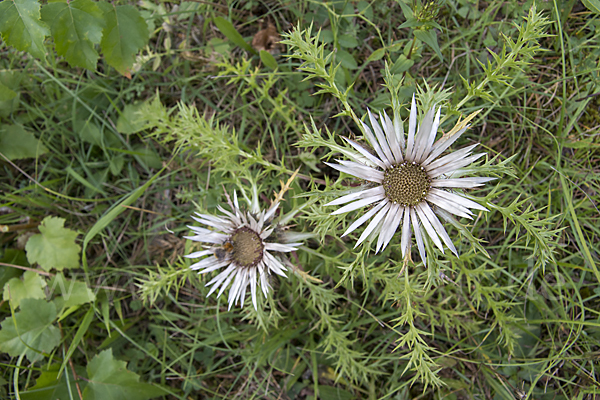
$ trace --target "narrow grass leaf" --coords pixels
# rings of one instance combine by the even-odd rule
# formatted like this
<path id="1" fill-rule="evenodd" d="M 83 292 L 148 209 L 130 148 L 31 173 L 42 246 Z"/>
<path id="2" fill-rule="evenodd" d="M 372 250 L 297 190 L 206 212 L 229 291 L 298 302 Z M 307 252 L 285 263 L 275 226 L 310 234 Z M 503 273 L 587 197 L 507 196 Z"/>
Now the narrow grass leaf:
<path id="1" fill-rule="evenodd" d="M 119 215 L 127 209 L 123 206 L 128 206 L 138 199 L 148 188 L 162 173 L 165 169 L 163 168 L 142 186 L 137 189 L 127 196 L 121 201 L 117 203 L 112 207 L 93 225 L 84 238 L 83 242 L 82 259 L 83 268 L 87 271 L 87 260 L 85 252 L 90 241 L 107 226 Z"/>

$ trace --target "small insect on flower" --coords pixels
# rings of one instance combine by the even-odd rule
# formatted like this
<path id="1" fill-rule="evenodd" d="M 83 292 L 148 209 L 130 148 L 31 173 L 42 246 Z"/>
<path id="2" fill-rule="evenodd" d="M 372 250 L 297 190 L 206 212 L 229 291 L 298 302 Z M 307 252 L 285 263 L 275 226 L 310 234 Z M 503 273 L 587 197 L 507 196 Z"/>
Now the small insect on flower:
<path id="1" fill-rule="evenodd" d="M 463 177 L 477 168 L 464 169 L 486 153 L 470 154 L 477 144 L 469 146 L 439 158 L 470 126 L 463 123 L 436 141 L 435 139 L 440 122 L 440 109 L 430 108 L 417 129 L 417 106 L 413 95 L 410 113 L 408 135 L 405 139 L 402 120 L 396 115 L 393 122 L 384 111 L 378 122 L 369 110 L 369 118 L 373 129 L 362 123 L 366 138 L 373 148 L 375 154 L 354 141 L 344 138 L 357 152 L 352 157 L 354 161 L 336 160 L 339 164 L 325 163 L 333 168 L 369 182 L 360 190 L 331 201 L 326 206 L 347 204 L 331 214 L 341 214 L 369 206 L 374 206 L 350 225 L 342 237 L 354 231 L 368 220 L 373 218 L 358 240 L 356 247 L 366 239 L 378 237 L 376 252 L 386 247 L 397 230 L 401 229 L 401 249 L 403 257 L 409 251 L 411 242 L 411 230 L 415 235 L 418 249 L 422 260 L 426 264 L 424 240 L 428 236 L 439 249 L 444 252 L 442 242 L 457 256 L 456 249 L 437 215 L 448 221 L 453 219 L 451 214 L 471 219 L 474 214 L 469 209 L 488 211 L 485 207 L 469 199 L 459 190 L 478 187 L 496 178 L 482 177 Z"/>
<path id="2" fill-rule="evenodd" d="M 217 216 L 197 213 L 192 219 L 213 229 L 200 227 L 188 226 L 195 234 L 184 238 L 207 244 L 203 250 L 187 255 L 186 258 L 203 258 L 189 267 L 202 274 L 218 270 L 223 270 L 205 285 L 212 286 L 207 297 L 220 288 L 218 298 L 232 282 L 228 297 L 229 309 L 237 302 L 243 306 L 248 284 L 250 288 L 253 307 L 257 309 L 257 281 L 266 297 L 269 291 L 269 277 L 272 273 L 285 277 L 286 267 L 294 267 L 284 253 L 295 251 L 302 243 L 297 241 L 312 236 L 308 234 L 297 233 L 283 230 L 281 224 L 273 221 L 280 202 L 276 201 L 266 210 L 260 210 L 256 198 L 251 202 L 251 210 L 247 212 L 241 211 L 236 192 L 234 192 L 233 203 L 229 202 L 232 212 L 225 210 L 222 206 L 217 206 L 223 215 Z"/>

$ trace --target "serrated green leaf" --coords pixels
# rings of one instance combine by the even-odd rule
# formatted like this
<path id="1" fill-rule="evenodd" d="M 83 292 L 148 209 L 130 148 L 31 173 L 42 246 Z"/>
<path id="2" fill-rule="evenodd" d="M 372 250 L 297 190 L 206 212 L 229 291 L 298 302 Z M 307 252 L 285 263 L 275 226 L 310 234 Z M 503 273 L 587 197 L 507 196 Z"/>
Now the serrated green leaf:
<path id="1" fill-rule="evenodd" d="M 79 252 L 81 248 L 75 242 L 78 233 L 69 229 L 64 228 L 65 219 L 54 217 L 46 217 L 39 226 L 40 234 L 35 235 L 30 238 L 26 245 L 27 258 L 30 263 L 38 263 L 43 269 L 47 271 L 54 268 L 60 271 L 66 268 L 75 268 L 79 267 Z"/>
<path id="2" fill-rule="evenodd" d="M 444 61 L 441 51 L 438 44 L 436 32 L 433 28 L 428 30 L 415 30 L 414 33 L 415 37 L 425 43 L 432 48 L 438 57 L 443 61 Z"/>
<path id="3" fill-rule="evenodd" d="M 43 289 L 46 285 L 44 280 L 36 273 L 32 271 L 26 271 L 21 279 L 19 278 L 13 278 L 6 283 L 4 287 L 3 300 L 10 301 L 12 307 L 17 308 L 20 304 L 22 299 L 30 298 L 43 299 L 46 297 Z"/>
<path id="4" fill-rule="evenodd" d="M 105 26 L 101 42 L 101 49 L 108 64 L 113 67 L 120 73 L 128 76 L 133 65 L 138 51 L 144 47 L 148 42 L 149 38 L 147 25 L 137 9 L 129 5 L 116 6 L 103 1 L 97 3 L 104 13 Z"/>
<path id="5" fill-rule="evenodd" d="M 0 83 L 0 102 L 3 101 L 7 101 L 11 100 L 16 97 L 17 94 L 13 90 L 6 86 L 1 82 Z"/>
<path id="6" fill-rule="evenodd" d="M 42 20 L 49 25 L 54 39 L 57 53 L 65 58 L 71 67 L 81 67 L 94 70 L 99 56 L 93 45 L 101 43 L 102 31 L 105 25 L 102 12 L 98 6 L 90 0 L 74 0 L 70 2 L 59 0 L 46 5 L 41 9 Z"/>
<path id="7" fill-rule="evenodd" d="M 267 51 L 263 50 L 261 50 L 259 54 L 260 54 L 260 58 L 264 65 L 268 67 L 273 70 L 276 70 L 278 67 L 277 61 L 275 59 L 272 54 Z"/>
<path id="8" fill-rule="evenodd" d="M 25 392 L 20 393 L 21 400 L 46 400 L 69 399 L 78 399 L 76 382 L 83 389 L 86 384 L 85 380 L 80 379 L 78 382 L 70 369 L 59 377 L 60 364 L 54 364 L 43 369 L 41 374 L 37 379 L 35 385 Z M 85 371 L 83 367 L 75 366 L 75 369 L 78 376 L 84 376 Z M 68 385 L 67 382 L 67 373 L 68 375 Z"/>
<path id="9" fill-rule="evenodd" d="M 166 393 L 162 388 L 138 381 L 140 376 L 126 369 L 126 362 L 116 360 L 112 354 L 112 349 L 108 349 L 96 355 L 87 366 L 88 378 L 88 384 L 83 392 L 83 400 L 102 400 L 106 399 L 117 400 L 145 400 L 160 396 Z"/>
<path id="10" fill-rule="evenodd" d="M 45 59 L 45 52 L 43 42 L 45 37 L 50 34 L 49 30 L 45 23 L 40 20 L 40 3 L 36 0 L 5 0 L 0 3 L 0 32 L 4 41 L 9 45 L 21 51 L 26 51 L 38 58 Z"/>
<path id="11" fill-rule="evenodd" d="M 586 8 L 587 8 L 594 13 L 599 14 L 600 14 L 600 1 L 598 0 L 582 0 L 582 2 Z"/>
<path id="12" fill-rule="evenodd" d="M 0 125 L 0 151 L 10 160 L 29 158 L 37 157 L 47 152 L 48 150 L 33 134 L 27 131 L 21 125 Z"/>
<path id="13" fill-rule="evenodd" d="M 14 321 L 12 316 L 8 316 L 1 324 L 0 337 L 0 351 L 8 353 L 12 357 L 16 357 L 24 353 L 28 360 L 32 362 L 42 359 L 43 355 L 39 352 L 49 353 L 60 343 L 60 331 L 52 324 L 56 317 L 56 308 L 54 303 L 46 301 L 42 299 L 23 299 L 21 302 L 21 311 L 14 314 Z"/>
<path id="14" fill-rule="evenodd" d="M 125 134 L 131 134 L 136 133 L 144 129 L 146 122 L 139 114 L 138 116 L 138 112 L 144 105 L 143 101 L 138 103 L 126 105 L 120 115 L 117 121 L 116 128 L 118 132 Z"/>
<path id="15" fill-rule="evenodd" d="M 50 289 L 50 293 L 54 293 L 57 295 L 62 296 L 63 301 L 62 306 L 65 308 L 79 305 L 95 301 L 95 296 L 92 290 L 87 287 L 86 283 L 73 280 L 66 280 L 63 275 L 64 274 L 59 273 L 51 279 L 48 285 Z"/>
<path id="16" fill-rule="evenodd" d="M 217 17 L 213 19 L 213 21 L 219 30 L 230 40 L 235 44 L 240 47 L 253 54 L 256 54 L 256 51 L 244 40 L 242 36 L 235 28 L 231 22 L 221 17 Z"/>

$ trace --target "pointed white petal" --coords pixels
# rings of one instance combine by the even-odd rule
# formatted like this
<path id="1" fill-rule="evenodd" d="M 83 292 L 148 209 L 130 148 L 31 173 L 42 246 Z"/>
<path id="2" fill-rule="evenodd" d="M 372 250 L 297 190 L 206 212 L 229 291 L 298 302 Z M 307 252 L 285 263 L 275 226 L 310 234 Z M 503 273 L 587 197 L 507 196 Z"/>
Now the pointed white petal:
<path id="1" fill-rule="evenodd" d="M 271 206 L 266 213 L 264 219 L 265 221 L 269 221 L 272 217 L 278 208 L 279 204 L 279 202 L 277 202 L 272 205 Z"/>
<path id="2" fill-rule="evenodd" d="M 247 269 L 244 273 L 243 280 L 240 286 L 240 291 L 239 289 L 240 297 L 240 302 L 239 300 L 240 307 L 243 307 L 246 293 L 248 284 L 248 277 L 249 272 Z"/>
<path id="3" fill-rule="evenodd" d="M 451 173 L 458 169 L 470 164 L 474 162 L 478 159 L 487 153 L 479 153 L 461 160 L 455 161 L 428 172 L 429 178 L 435 178 L 441 175 Z"/>
<path id="4" fill-rule="evenodd" d="M 382 232 L 380 233 L 377 245 L 376 254 L 381 247 L 382 251 L 387 245 L 397 230 L 400 223 L 402 219 L 403 211 L 404 207 L 397 205 L 392 205 L 387 217 L 382 228 Z"/>
<path id="5" fill-rule="evenodd" d="M 266 299 L 269 289 L 269 284 L 267 279 L 267 275 L 265 272 L 266 267 L 265 267 L 263 263 L 259 263 L 260 280 L 261 288 Z"/>
<path id="6" fill-rule="evenodd" d="M 403 122 L 398 112 L 394 112 L 394 120 L 393 122 L 394 126 L 394 130 L 396 134 L 396 136 L 400 145 L 400 149 L 404 150 L 405 144 L 404 131 L 403 126 Z"/>
<path id="7" fill-rule="evenodd" d="M 378 183 L 382 183 L 384 176 L 383 172 L 375 170 L 375 169 L 355 163 L 351 168 L 345 165 L 339 165 L 325 162 L 325 164 L 337 170 L 359 178 Z M 346 163 L 350 163 L 348 160 Z"/>
<path id="8" fill-rule="evenodd" d="M 390 165 L 377 140 L 373 134 L 370 128 L 362 121 L 361 122 L 365 135 L 367 139 L 375 151 L 378 157 L 385 165 L 387 167 Z"/>
<path id="9" fill-rule="evenodd" d="M 232 306 L 236 301 L 240 293 L 241 286 L 243 281 L 243 278 L 245 271 L 243 270 L 237 272 L 237 274 L 235 274 L 235 278 L 231 288 L 229 292 L 228 299 L 229 307 L 228 305 L 228 310 L 230 310 Z"/>
<path id="10" fill-rule="evenodd" d="M 427 203 L 422 203 L 421 208 L 438 235 L 439 235 L 449 249 L 458 257 L 458 254 L 456 249 L 447 232 L 437 217 L 431 209 Z"/>
<path id="11" fill-rule="evenodd" d="M 411 155 L 413 151 L 417 121 L 417 110 L 414 93 L 413 95 L 411 105 L 410 115 L 409 120 L 409 127 L 407 143 L 405 158 L 408 161 L 412 162 L 413 160 Z"/>
<path id="12" fill-rule="evenodd" d="M 230 264 L 231 260 L 223 260 L 219 261 L 216 257 L 212 256 L 203 259 L 200 261 L 190 266 L 190 270 L 198 270 L 205 269 L 198 273 L 205 273 L 222 267 Z"/>
<path id="13" fill-rule="evenodd" d="M 473 219 L 472 216 L 473 215 L 469 209 L 459 204 L 449 201 L 430 192 L 427 196 L 426 200 L 443 209 L 453 214 L 470 219 Z"/>
<path id="14" fill-rule="evenodd" d="M 212 287 L 207 295 L 207 297 L 211 295 L 214 291 L 220 287 L 224 280 L 226 280 L 230 275 L 236 268 L 235 264 L 231 263 L 228 268 L 221 272 L 205 285 L 207 287 L 212 285 Z"/>
<path id="15" fill-rule="evenodd" d="M 351 201 L 373 196 L 376 195 L 384 195 L 385 193 L 383 186 L 378 186 L 373 188 L 360 190 L 350 194 L 341 197 L 324 205 L 326 206 L 330 206 L 343 204 L 347 203 Z"/>
<path id="16" fill-rule="evenodd" d="M 411 207 L 410 212 L 413 229 L 417 243 L 419 253 L 424 265 L 426 266 L 426 254 L 423 240 L 421 232 L 415 211 L 415 209 Z"/>
<path id="17" fill-rule="evenodd" d="M 461 195 L 450 192 L 433 188 L 430 189 L 430 193 L 434 194 L 447 200 L 453 203 L 464 207 L 476 209 L 483 211 L 488 211 L 487 209 L 474 201 L 468 199 Z"/>
<path id="18" fill-rule="evenodd" d="M 384 110 L 383 115 L 380 112 L 380 120 L 383 121 L 385 129 L 385 134 L 394 157 L 395 164 L 403 163 L 403 158 L 400 143 L 396 134 L 396 130 L 391 120 Z"/>
<path id="19" fill-rule="evenodd" d="M 433 123 L 425 149 L 425 150 L 419 159 L 419 162 L 422 162 L 428 157 L 432 150 L 434 141 L 437 134 L 438 128 L 439 128 L 440 120 L 441 106 L 437 112 Z"/>
<path id="20" fill-rule="evenodd" d="M 389 165 L 394 165 L 395 161 L 386 138 L 383 132 L 379 123 L 373 115 L 369 109 L 368 112 L 369 118 L 377 139 Z"/>
<path id="21" fill-rule="evenodd" d="M 370 233 L 375 229 L 381 220 L 385 217 L 389 210 L 392 204 L 388 203 L 383 209 L 376 214 L 372 221 L 371 221 L 358 240 L 355 246 L 355 248 L 363 241 L 367 238 Z"/>
<path id="22" fill-rule="evenodd" d="M 296 249 L 298 248 L 294 246 L 299 246 L 303 244 L 299 243 L 282 244 L 278 243 L 265 243 L 265 250 L 281 252 L 289 252 L 298 250 Z"/>
<path id="23" fill-rule="evenodd" d="M 413 152 L 413 161 L 419 163 L 424 153 L 427 148 L 427 145 L 432 128 L 433 122 L 434 117 L 435 107 L 431 107 L 433 108 L 429 109 L 421 122 L 415 137 L 415 146 Z"/>
<path id="24" fill-rule="evenodd" d="M 347 229 L 341 237 L 343 237 L 347 235 L 352 232 L 360 226 L 366 221 L 370 218 L 376 213 L 384 206 L 388 203 L 388 199 L 385 199 L 382 201 L 366 213 L 353 223 Z"/>
<path id="25" fill-rule="evenodd" d="M 279 260 L 268 252 L 265 252 L 265 265 L 272 271 L 276 274 L 287 278 L 287 277 L 284 272 L 285 271 L 287 270 Z"/>
<path id="26" fill-rule="evenodd" d="M 478 144 L 475 144 L 461 149 L 451 153 L 439 159 L 434 161 L 427 165 L 425 167 L 427 171 L 433 170 L 439 167 L 463 158 L 467 157 L 468 155 Z"/>
<path id="27" fill-rule="evenodd" d="M 209 234 L 203 234 L 192 236 L 184 236 L 185 239 L 187 239 L 199 242 L 217 244 L 221 244 L 225 242 L 230 236 L 222 234 L 219 233 L 213 232 Z"/>
<path id="28" fill-rule="evenodd" d="M 410 222 L 411 219 L 410 214 L 410 210 L 408 207 L 404 207 L 404 214 L 402 232 L 401 240 L 401 244 L 402 256 L 404 257 L 409 248 L 410 244 L 411 231 Z"/>
<path id="29" fill-rule="evenodd" d="M 458 139 L 471 125 L 467 125 L 467 126 L 451 136 L 450 138 L 442 136 L 438 141 L 433 144 L 431 152 L 424 162 L 423 164 L 428 164 L 440 155 Z"/>
<path id="30" fill-rule="evenodd" d="M 426 203 L 418 204 L 418 205 L 414 208 L 420 220 L 428 235 L 432 240 L 439 249 L 443 254 L 444 252 L 443 246 L 435 230 L 432 225 L 427 216 L 424 212 L 422 208 L 422 204 L 427 204 Z"/>
<path id="31" fill-rule="evenodd" d="M 439 188 L 472 188 L 480 186 L 487 182 L 497 179 L 498 178 L 480 177 L 473 177 L 469 178 L 443 179 L 436 179 L 432 181 L 431 186 Z"/>
<path id="32" fill-rule="evenodd" d="M 260 238 L 264 240 L 265 239 L 270 236 L 273 231 L 274 231 L 274 227 L 267 229 L 261 232 L 260 237 Z"/>
<path id="33" fill-rule="evenodd" d="M 345 137 L 343 137 L 350 145 L 358 151 L 366 158 L 372 163 L 380 167 L 385 169 L 386 167 L 385 163 L 378 158 L 373 155 L 366 149 L 362 146 L 354 141 Z"/>
<path id="34" fill-rule="evenodd" d="M 204 250 L 191 253 L 191 254 L 183 256 L 186 258 L 199 258 L 209 254 L 213 254 L 214 250 L 212 249 L 207 249 L 209 250 Z"/>
<path id="35" fill-rule="evenodd" d="M 346 205 L 331 213 L 332 215 L 336 215 L 341 214 L 355 210 L 366 206 L 378 201 L 385 199 L 385 195 L 377 194 L 377 195 L 358 200 L 352 203 Z"/>
<path id="36" fill-rule="evenodd" d="M 256 288 L 257 281 L 256 272 L 256 268 L 251 268 L 250 271 L 250 276 L 249 276 L 251 291 L 252 302 L 255 309 L 256 311 L 257 309 Z"/>

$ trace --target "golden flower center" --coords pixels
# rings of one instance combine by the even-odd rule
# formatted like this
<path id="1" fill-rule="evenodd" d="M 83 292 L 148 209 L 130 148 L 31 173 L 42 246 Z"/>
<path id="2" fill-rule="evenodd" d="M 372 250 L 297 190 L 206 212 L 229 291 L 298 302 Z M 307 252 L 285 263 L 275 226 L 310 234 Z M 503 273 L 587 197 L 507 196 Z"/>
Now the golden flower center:
<path id="1" fill-rule="evenodd" d="M 425 199 L 431 187 L 431 180 L 422 166 L 415 163 L 404 162 L 387 168 L 384 172 L 383 185 L 386 197 L 395 204 L 399 204 L 405 206 L 415 206 Z"/>
<path id="2" fill-rule="evenodd" d="M 232 247 L 232 257 L 236 264 L 242 267 L 251 267 L 256 265 L 262 259 L 264 247 L 262 240 L 256 232 L 246 226 L 238 229 L 231 235 L 230 240 Z"/>

